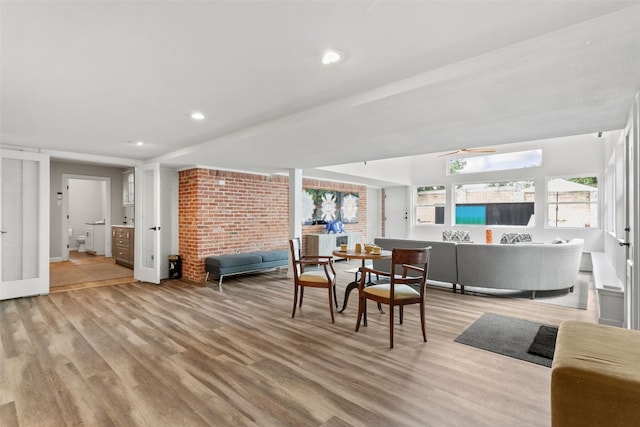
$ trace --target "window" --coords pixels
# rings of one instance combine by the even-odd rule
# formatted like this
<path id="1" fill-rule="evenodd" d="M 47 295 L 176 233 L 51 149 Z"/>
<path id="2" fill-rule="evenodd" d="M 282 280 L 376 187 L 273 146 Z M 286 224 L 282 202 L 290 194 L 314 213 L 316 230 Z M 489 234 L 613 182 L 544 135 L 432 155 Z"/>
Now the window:
<path id="1" fill-rule="evenodd" d="M 465 184 L 456 185 L 455 200 L 455 224 L 501 225 L 522 226 L 533 225 L 535 187 L 533 181 L 517 181 L 515 182 L 500 182 Z"/>
<path id="2" fill-rule="evenodd" d="M 444 186 L 437 185 L 435 186 L 422 186 L 417 188 L 416 209 L 416 222 L 419 224 L 444 224 L 444 215 L 446 200 L 446 191 Z"/>
<path id="3" fill-rule="evenodd" d="M 575 227 L 580 228 L 599 227 L 598 222 L 598 177 L 590 176 L 583 177 L 569 178 L 555 178 L 547 180 L 547 225 L 550 227 Z"/>
<path id="4" fill-rule="evenodd" d="M 526 151 L 468 157 L 449 160 L 447 163 L 448 168 L 447 173 L 449 175 L 485 172 L 536 167 L 542 166 L 542 150 L 540 149 Z"/>

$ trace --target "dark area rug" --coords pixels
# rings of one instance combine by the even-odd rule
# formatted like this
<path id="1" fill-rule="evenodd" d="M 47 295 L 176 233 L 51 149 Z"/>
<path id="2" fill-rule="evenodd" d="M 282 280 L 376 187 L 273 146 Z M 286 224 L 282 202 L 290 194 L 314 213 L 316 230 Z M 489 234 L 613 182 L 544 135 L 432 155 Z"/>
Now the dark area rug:
<path id="1" fill-rule="evenodd" d="M 552 362 L 553 353 L 551 351 L 551 358 L 529 353 L 529 349 L 537 336 L 541 326 L 547 326 L 536 322 L 490 313 L 485 313 L 472 324 L 453 341 L 463 344 L 545 366 L 550 367 Z M 550 335 L 546 332 L 542 338 L 549 344 Z M 555 337 L 552 345 L 555 349 Z"/>
<path id="2" fill-rule="evenodd" d="M 558 328 L 553 326 L 541 325 L 531 345 L 527 351 L 531 354 L 538 355 L 549 359 L 553 359 L 555 350 L 555 346 L 558 330 Z"/>

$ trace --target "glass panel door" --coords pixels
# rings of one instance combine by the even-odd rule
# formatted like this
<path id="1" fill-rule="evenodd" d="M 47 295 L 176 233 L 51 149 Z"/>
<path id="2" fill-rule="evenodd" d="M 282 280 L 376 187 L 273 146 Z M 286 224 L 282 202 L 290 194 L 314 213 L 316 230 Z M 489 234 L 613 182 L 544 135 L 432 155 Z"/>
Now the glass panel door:
<path id="1" fill-rule="evenodd" d="M 640 117 L 638 95 L 636 97 L 629 122 L 628 131 L 625 136 L 625 190 L 624 194 L 625 204 L 625 227 L 624 242 L 620 243 L 626 246 L 625 259 L 626 257 L 625 274 L 625 326 L 632 329 L 640 329 L 640 288 L 638 287 L 637 270 L 634 266 L 634 262 L 637 257 L 635 253 L 635 237 L 638 233 L 637 227 L 640 227 L 636 220 L 638 216 L 637 208 L 638 204 L 637 196 L 638 182 L 637 170 L 639 134 Z"/>
<path id="2" fill-rule="evenodd" d="M 134 277 L 138 280 L 153 283 L 160 284 L 160 265 L 159 261 L 160 245 L 159 233 L 160 229 L 159 212 L 159 167 L 158 163 L 135 168 L 135 193 L 137 194 L 135 208 L 136 213 Z"/>
<path id="3" fill-rule="evenodd" d="M 49 157 L 41 154 L 9 150 L 0 150 L 0 232 L 0 300 L 49 293 L 49 270 L 48 266 L 49 244 Z"/>
<path id="4" fill-rule="evenodd" d="M 168 277 L 169 269 L 168 255 L 177 251 L 177 243 L 173 237 L 177 237 L 177 194 L 178 180 L 176 171 L 162 166 L 157 163 L 137 167 L 135 171 L 135 188 L 136 196 L 135 209 L 136 213 L 134 278 L 142 281 L 159 284 L 160 280 Z"/>

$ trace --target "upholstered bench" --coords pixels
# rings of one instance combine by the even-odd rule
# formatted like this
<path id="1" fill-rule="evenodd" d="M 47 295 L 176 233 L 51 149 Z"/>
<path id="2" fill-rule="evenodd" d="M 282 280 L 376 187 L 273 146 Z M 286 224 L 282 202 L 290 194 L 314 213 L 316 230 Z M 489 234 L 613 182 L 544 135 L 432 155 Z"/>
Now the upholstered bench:
<path id="1" fill-rule="evenodd" d="M 611 326 L 572 321 L 564 321 L 559 326 L 551 374 L 551 415 L 553 427 L 580 426 L 640 426 L 640 331 L 630 330 Z"/>
<path id="2" fill-rule="evenodd" d="M 249 273 L 255 273 L 270 270 L 288 265 L 288 252 L 285 250 L 272 250 L 270 251 L 260 251 L 225 255 L 209 256 L 205 258 L 205 269 L 206 273 L 205 282 L 208 281 L 209 275 L 212 274 L 214 279 L 218 280 L 219 289 L 222 289 L 222 280 L 226 276 Z"/>

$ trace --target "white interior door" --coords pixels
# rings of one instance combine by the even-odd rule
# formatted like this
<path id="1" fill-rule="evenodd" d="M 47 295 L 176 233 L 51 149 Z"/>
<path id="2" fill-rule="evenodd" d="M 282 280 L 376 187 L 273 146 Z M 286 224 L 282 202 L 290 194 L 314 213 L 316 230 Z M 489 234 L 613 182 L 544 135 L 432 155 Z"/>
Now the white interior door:
<path id="1" fill-rule="evenodd" d="M 0 300 L 43 294 L 48 294 L 49 288 L 49 156 L 35 153 L 7 150 L 0 150 L 0 232 Z"/>
<path id="2" fill-rule="evenodd" d="M 620 243 L 626 246 L 625 301 L 625 326 L 634 329 L 640 329 L 640 288 L 634 266 L 634 261 L 639 256 L 634 253 L 636 238 L 640 225 L 637 220 L 639 212 L 637 210 L 638 173 L 636 169 L 640 158 L 638 151 L 640 118 L 639 114 L 638 96 L 632 110 L 629 126 L 625 136 L 625 229 L 624 242 Z"/>
<path id="3" fill-rule="evenodd" d="M 159 232 L 161 231 L 159 202 L 160 198 L 159 177 L 159 164 L 155 163 L 135 168 L 135 215 L 136 219 L 135 234 L 134 278 L 141 281 L 160 284 L 160 266 L 159 262 L 160 244 Z"/>
<path id="4" fill-rule="evenodd" d="M 408 202 L 408 187 L 404 186 L 385 188 L 384 212 L 384 216 L 383 220 L 385 233 L 385 237 L 394 238 L 407 238 L 407 233 L 409 217 Z"/>
<path id="5" fill-rule="evenodd" d="M 138 280 L 158 284 L 160 280 L 168 277 L 168 255 L 177 251 L 177 176 L 174 170 L 161 167 L 158 163 L 154 163 L 135 168 L 135 215 L 136 219 L 135 234 L 135 244 L 134 277 Z"/>

